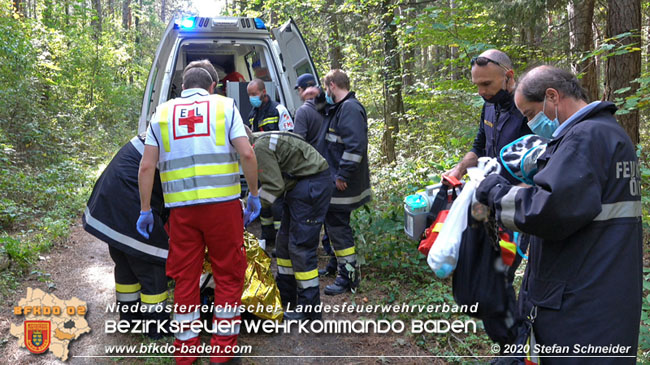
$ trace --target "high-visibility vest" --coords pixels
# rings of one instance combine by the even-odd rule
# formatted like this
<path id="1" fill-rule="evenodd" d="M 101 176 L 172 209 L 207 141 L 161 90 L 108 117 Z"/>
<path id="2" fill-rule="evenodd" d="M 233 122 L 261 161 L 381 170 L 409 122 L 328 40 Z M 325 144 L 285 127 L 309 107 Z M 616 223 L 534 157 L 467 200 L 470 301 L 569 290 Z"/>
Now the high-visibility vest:
<path id="1" fill-rule="evenodd" d="M 241 191 L 237 153 L 227 140 L 228 133 L 224 111 L 225 103 L 232 100 L 218 95 L 202 95 L 194 98 L 176 98 L 159 106 L 152 126 L 155 135 L 160 138 L 158 167 L 162 184 L 165 206 L 169 208 L 237 199 Z"/>

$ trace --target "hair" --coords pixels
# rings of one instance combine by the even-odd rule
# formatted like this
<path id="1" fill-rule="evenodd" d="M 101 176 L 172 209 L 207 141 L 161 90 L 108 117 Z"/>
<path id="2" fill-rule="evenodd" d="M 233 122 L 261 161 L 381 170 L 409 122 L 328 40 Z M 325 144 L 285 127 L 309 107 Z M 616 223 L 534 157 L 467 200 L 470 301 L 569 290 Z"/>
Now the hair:
<path id="1" fill-rule="evenodd" d="M 326 74 L 323 80 L 323 84 L 326 86 L 331 83 L 335 84 L 338 88 L 346 90 L 350 90 L 350 82 L 349 78 L 345 72 L 339 69 L 333 69 Z"/>
<path id="2" fill-rule="evenodd" d="M 196 88 L 202 88 L 208 91 L 213 82 L 212 78 L 208 71 L 201 67 L 196 67 L 185 71 L 183 75 L 183 85 L 185 89 Z"/>
<path id="3" fill-rule="evenodd" d="M 215 68 L 212 64 L 208 59 L 203 59 L 201 60 L 193 61 L 188 64 L 185 68 L 183 72 L 183 82 L 187 88 L 188 87 L 185 81 L 185 76 L 188 71 L 195 68 L 201 68 L 208 72 L 211 78 L 211 82 L 218 82 L 219 80 L 218 74 Z"/>
<path id="4" fill-rule="evenodd" d="M 544 100 L 547 88 L 552 88 L 556 90 L 562 95 L 589 102 L 585 91 L 576 77 L 570 72 L 553 66 L 543 65 L 532 69 L 522 76 L 517 85 L 516 88 L 527 100 L 531 101 L 540 102 Z"/>
<path id="5" fill-rule="evenodd" d="M 258 78 L 257 78 L 250 81 L 249 86 L 251 86 L 251 85 L 257 88 L 258 91 L 262 91 L 265 90 L 265 86 L 264 81 Z"/>
<path id="6" fill-rule="evenodd" d="M 509 69 L 513 69 L 513 64 L 511 60 L 507 54 L 499 50 L 495 49 L 490 49 L 481 53 L 479 57 L 485 57 L 492 60 L 497 62 L 505 67 Z"/>

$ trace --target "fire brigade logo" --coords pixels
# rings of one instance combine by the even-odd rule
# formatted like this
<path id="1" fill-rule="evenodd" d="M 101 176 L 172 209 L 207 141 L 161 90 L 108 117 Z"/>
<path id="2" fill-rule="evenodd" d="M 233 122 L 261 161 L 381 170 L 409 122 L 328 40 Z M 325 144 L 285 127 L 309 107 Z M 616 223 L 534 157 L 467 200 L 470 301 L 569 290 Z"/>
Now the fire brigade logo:
<path id="1" fill-rule="evenodd" d="M 173 131 L 174 139 L 179 139 L 210 135 L 209 120 L 209 101 L 202 101 L 189 104 L 180 104 L 174 105 L 173 118 Z"/>
<path id="2" fill-rule="evenodd" d="M 51 333 L 51 321 L 25 321 L 24 323 L 25 345 L 30 352 L 38 354 L 45 352 L 50 347 Z"/>

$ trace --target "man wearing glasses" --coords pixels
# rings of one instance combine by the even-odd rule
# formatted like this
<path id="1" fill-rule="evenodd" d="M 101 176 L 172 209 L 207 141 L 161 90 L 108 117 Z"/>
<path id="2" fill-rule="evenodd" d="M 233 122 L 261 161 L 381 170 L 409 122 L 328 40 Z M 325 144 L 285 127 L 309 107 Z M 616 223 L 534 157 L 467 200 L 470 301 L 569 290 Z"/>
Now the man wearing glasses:
<path id="1" fill-rule="evenodd" d="M 451 176 L 460 179 L 466 174 L 467 168 L 477 166 L 478 157 L 498 157 L 499 151 L 507 144 L 524 135 L 532 133 L 526 123 L 526 119 L 518 110 L 515 105 L 512 93 L 515 87 L 514 72 L 510 58 L 503 52 L 492 48 L 471 59 L 471 69 L 472 83 L 478 87 L 478 93 L 484 100 L 479 129 L 472 148 L 454 168 L 442 175 Z M 506 169 L 502 169 L 502 175 L 512 183 L 516 185 L 519 181 L 507 173 Z"/>
<path id="2" fill-rule="evenodd" d="M 527 120 L 515 106 L 513 93 L 515 86 L 514 72 L 510 58 L 503 52 L 492 48 L 471 59 L 471 69 L 472 83 L 478 87 L 478 93 L 484 100 L 479 128 L 472 148 L 454 168 L 446 172 L 442 176 L 452 176 L 460 180 L 466 173 L 468 168 L 477 166 L 479 156 L 498 157 L 501 149 L 507 144 L 524 135 L 533 134 L 527 124 Z M 517 255 L 515 261 L 507 270 L 506 276 L 508 281 L 506 290 L 510 304 L 504 311 L 503 316 L 498 316 L 487 318 L 482 318 L 486 332 L 492 340 L 501 344 L 512 343 L 516 332 L 515 294 L 512 284 L 515 272 L 521 260 L 521 256 Z M 508 173 L 506 169 L 502 168 L 501 173 L 511 184 L 516 185 L 520 182 Z M 528 238 L 523 236 L 519 243 L 521 249 L 524 253 L 528 244 Z"/>

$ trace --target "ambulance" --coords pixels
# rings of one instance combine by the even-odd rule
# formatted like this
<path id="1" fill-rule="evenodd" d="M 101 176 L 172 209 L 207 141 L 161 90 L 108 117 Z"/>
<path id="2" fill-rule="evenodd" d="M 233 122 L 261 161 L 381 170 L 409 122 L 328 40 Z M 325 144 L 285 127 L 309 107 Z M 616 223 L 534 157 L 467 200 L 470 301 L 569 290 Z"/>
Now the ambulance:
<path id="1" fill-rule="evenodd" d="M 180 96 L 182 89 L 182 72 L 186 65 L 195 60 L 207 59 L 215 66 L 221 80 L 230 72 L 237 72 L 243 76 L 245 81 L 223 83 L 218 90 L 234 100 L 244 121 L 252 108 L 246 90 L 249 81 L 259 78 L 265 81 L 267 93 L 272 99 L 284 105 L 293 116 L 302 102 L 294 88 L 298 76 L 305 73 L 312 73 L 319 80 L 309 51 L 295 22 L 291 19 L 278 29 L 269 30 L 261 18 L 235 17 L 206 17 L 194 16 L 173 19 L 169 24 L 157 48 L 144 93 L 138 128 L 139 134 L 145 130 L 157 106 L 170 99 Z"/>

